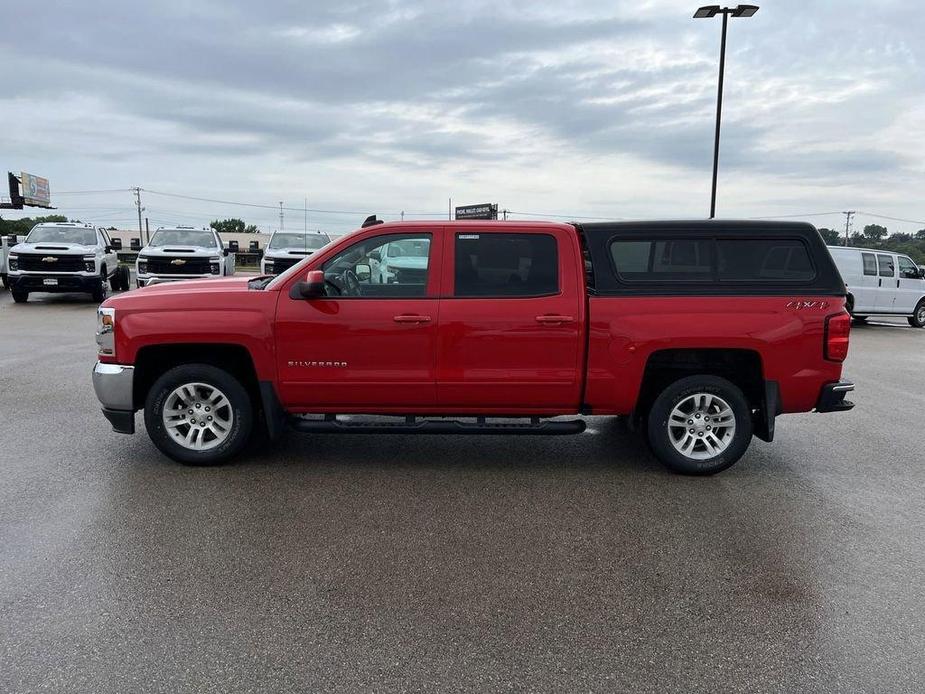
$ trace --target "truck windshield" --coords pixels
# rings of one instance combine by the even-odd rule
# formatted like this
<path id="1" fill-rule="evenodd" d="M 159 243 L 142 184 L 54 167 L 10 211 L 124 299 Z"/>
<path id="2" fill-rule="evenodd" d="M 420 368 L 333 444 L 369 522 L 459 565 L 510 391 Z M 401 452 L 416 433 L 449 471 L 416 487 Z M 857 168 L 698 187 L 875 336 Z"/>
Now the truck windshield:
<path id="1" fill-rule="evenodd" d="M 321 248 L 328 244 L 329 240 L 326 236 L 319 234 L 289 233 L 276 233 L 272 237 L 268 247 L 271 249 L 291 248 L 309 250 L 316 250 Z"/>
<path id="2" fill-rule="evenodd" d="M 203 230 L 158 230 L 151 239 L 149 245 L 155 247 L 176 245 L 177 246 L 216 247 L 216 242 L 212 232 Z"/>
<path id="3" fill-rule="evenodd" d="M 429 240 L 423 239 L 404 239 L 389 244 L 388 253 L 388 257 L 417 257 L 426 258 L 429 254 Z"/>
<path id="4" fill-rule="evenodd" d="M 55 243 L 76 244 L 90 246 L 95 245 L 97 241 L 95 230 L 91 228 L 65 227 L 35 227 L 29 234 L 26 239 L 26 243 Z"/>

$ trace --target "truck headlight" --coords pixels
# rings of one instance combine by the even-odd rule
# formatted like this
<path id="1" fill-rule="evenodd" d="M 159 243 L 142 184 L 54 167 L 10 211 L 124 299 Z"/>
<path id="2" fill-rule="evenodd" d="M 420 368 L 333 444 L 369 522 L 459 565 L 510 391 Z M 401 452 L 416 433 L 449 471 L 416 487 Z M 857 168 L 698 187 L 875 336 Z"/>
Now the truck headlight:
<path id="1" fill-rule="evenodd" d="M 147 274 L 147 258 L 139 257 L 137 261 L 136 270 L 136 274 Z"/>
<path id="2" fill-rule="evenodd" d="M 100 355 L 111 356 L 115 356 L 115 347 L 114 330 L 116 317 L 114 308 L 104 308 L 100 307 L 97 314 L 98 319 L 97 324 L 96 341 L 98 345 L 98 351 Z"/>
<path id="3" fill-rule="evenodd" d="M 18 256 L 12 254 L 8 256 L 8 269 L 11 271 L 18 271 L 19 267 L 18 266 Z"/>
<path id="4" fill-rule="evenodd" d="M 96 260 L 95 256 L 85 256 L 83 259 L 86 272 L 95 272 L 96 266 Z"/>
<path id="5" fill-rule="evenodd" d="M 274 274 L 275 267 L 273 261 L 266 261 L 264 265 L 264 274 Z"/>
<path id="6" fill-rule="evenodd" d="M 211 274 L 216 275 L 220 275 L 220 266 L 221 258 L 217 257 L 213 257 L 215 258 L 210 258 L 210 264 Z"/>

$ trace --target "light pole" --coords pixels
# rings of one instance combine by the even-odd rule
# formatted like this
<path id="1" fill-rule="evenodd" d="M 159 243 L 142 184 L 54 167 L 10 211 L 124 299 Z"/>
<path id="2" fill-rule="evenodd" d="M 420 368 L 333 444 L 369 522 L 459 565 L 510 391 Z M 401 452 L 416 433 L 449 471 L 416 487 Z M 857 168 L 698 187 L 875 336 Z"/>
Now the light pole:
<path id="1" fill-rule="evenodd" d="M 715 218 L 720 134 L 724 76 L 725 54 L 728 16 L 744 18 L 751 17 L 758 11 L 759 7 L 755 5 L 739 5 L 733 8 L 720 7 L 718 4 L 699 8 L 692 17 L 697 18 L 712 18 L 718 15 L 722 15 L 722 26 L 717 101 L 715 134 L 710 219 Z"/>

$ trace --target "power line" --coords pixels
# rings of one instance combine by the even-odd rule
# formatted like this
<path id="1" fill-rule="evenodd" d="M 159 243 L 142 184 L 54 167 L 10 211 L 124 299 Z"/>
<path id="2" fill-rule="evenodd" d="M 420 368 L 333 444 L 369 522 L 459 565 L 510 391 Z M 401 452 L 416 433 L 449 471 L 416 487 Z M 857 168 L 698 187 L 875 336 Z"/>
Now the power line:
<path id="1" fill-rule="evenodd" d="M 124 189 L 116 189 L 94 190 L 72 191 L 54 191 L 54 195 L 81 195 L 96 194 L 111 193 L 130 192 L 135 189 L 129 188 Z"/>
<path id="2" fill-rule="evenodd" d="M 838 215 L 844 213 L 839 211 L 835 211 L 831 212 L 822 212 L 798 214 L 779 215 L 755 217 L 746 218 L 753 220 L 778 219 L 793 218 L 801 218 L 819 216 Z"/>
<path id="3" fill-rule="evenodd" d="M 921 224 L 925 225 L 925 221 L 899 218 L 867 212 L 861 211 L 856 212 L 862 215 L 871 217 L 884 219 L 901 222 L 917 224 Z"/>

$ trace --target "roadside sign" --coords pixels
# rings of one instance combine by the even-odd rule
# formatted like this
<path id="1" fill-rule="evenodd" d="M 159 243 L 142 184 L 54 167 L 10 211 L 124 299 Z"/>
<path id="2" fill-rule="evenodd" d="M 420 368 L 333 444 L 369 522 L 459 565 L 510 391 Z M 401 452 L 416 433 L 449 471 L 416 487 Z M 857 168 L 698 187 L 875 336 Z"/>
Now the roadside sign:
<path id="1" fill-rule="evenodd" d="M 24 204 L 32 206 L 43 207 L 51 207 L 50 190 L 48 179 L 24 172 L 22 172 L 20 180 L 21 184 L 21 194 Z"/>
<path id="2" fill-rule="evenodd" d="M 485 203 L 475 205 L 459 206 L 455 208 L 455 219 L 460 220 L 498 220 L 498 204 Z"/>

